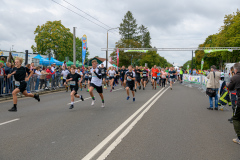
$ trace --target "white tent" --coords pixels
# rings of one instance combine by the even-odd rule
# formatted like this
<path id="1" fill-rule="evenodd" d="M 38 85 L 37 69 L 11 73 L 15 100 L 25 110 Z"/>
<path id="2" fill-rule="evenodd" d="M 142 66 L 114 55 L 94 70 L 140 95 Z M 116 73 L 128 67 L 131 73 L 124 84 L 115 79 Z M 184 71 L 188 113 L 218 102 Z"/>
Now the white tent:
<path id="1" fill-rule="evenodd" d="M 99 66 L 100 68 L 101 64 L 104 64 L 104 67 L 106 67 L 106 61 L 102 62 Z M 114 65 L 111 64 L 111 62 L 110 64 L 108 60 L 108 68 Z"/>

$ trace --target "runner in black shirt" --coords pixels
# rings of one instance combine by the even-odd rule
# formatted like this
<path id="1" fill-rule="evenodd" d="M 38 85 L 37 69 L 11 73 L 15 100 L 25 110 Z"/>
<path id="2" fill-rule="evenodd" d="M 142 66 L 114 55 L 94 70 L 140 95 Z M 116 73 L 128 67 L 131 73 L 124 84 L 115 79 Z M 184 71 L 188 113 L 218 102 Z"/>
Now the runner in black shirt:
<path id="1" fill-rule="evenodd" d="M 127 95 L 128 95 L 127 99 L 128 101 L 130 97 L 129 96 L 129 88 L 132 92 L 133 98 L 133 101 L 135 101 L 135 93 L 133 87 L 134 89 L 135 79 L 135 71 L 134 73 L 132 69 L 133 69 L 131 65 L 127 68 L 129 69 L 126 73 L 126 77 L 127 81 L 126 86 Z"/>
<path id="2" fill-rule="evenodd" d="M 136 76 L 135 79 L 136 77 L 135 84 L 135 91 L 136 93 L 137 83 L 139 87 L 139 91 L 141 88 L 141 83 L 140 85 L 141 80 L 140 76 L 142 72 L 138 67 L 137 65 L 135 70 L 134 71 Z"/>
<path id="3" fill-rule="evenodd" d="M 143 85 L 143 90 L 145 90 L 146 84 L 148 80 L 148 75 L 147 77 L 148 72 L 144 66 L 144 70 L 143 68 L 142 73 L 143 79 L 142 77 L 143 83 L 144 87 Z"/>
<path id="4" fill-rule="evenodd" d="M 70 82 L 70 86 L 71 92 L 70 94 L 71 98 L 71 107 L 70 105 L 69 109 L 73 109 L 74 107 L 74 95 L 76 98 L 80 98 L 83 102 L 84 100 L 82 94 L 80 97 L 77 93 L 78 89 L 79 89 L 78 82 L 81 82 L 81 78 L 80 74 L 76 73 L 75 70 L 76 68 L 73 64 L 71 67 L 71 72 L 67 75 L 66 82 Z"/>
<path id="5" fill-rule="evenodd" d="M 174 71 L 172 66 L 171 68 L 170 66 L 170 69 L 169 74 L 168 72 L 170 79 L 169 77 L 170 83 L 171 91 L 173 86 L 173 85 L 176 73 L 175 69 Z"/>
<path id="6" fill-rule="evenodd" d="M 101 64 L 101 67 L 99 68 L 101 72 L 103 82 L 104 86 L 104 89 L 107 89 L 106 82 L 106 78 L 107 76 L 106 71 L 106 67 L 104 67 L 104 64 Z"/>
<path id="7" fill-rule="evenodd" d="M 125 66 L 122 66 L 122 68 L 120 72 L 121 85 L 125 86 L 124 87 L 125 89 L 126 85 L 125 74 L 127 71 L 125 68 Z"/>
<path id="8" fill-rule="evenodd" d="M 7 111 L 14 112 L 18 111 L 17 110 L 17 94 L 20 92 L 27 97 L 32 97 L 39 101 L 40 101 L 39 95 L 35 94 L 34 95 L 31 93 L 27 93 L 26 89 L 27 85 L 26 81 L 29 81 L 29 78 L 32 76 L 33 72 L 30 72 L 30 73 L 27 78 L 27 72 L 25 67 L 21 66 L 23 59 L 18 57 L 16 57 L 15 62 L 15 67 L 13 69 L 11 74 L 8 74 L 7 78 L 10 78 L 13 74 L 15 79 L 15 84 L 16 88 L 14 89 L 12 93 L 13 99 L 13 107 Z"/>

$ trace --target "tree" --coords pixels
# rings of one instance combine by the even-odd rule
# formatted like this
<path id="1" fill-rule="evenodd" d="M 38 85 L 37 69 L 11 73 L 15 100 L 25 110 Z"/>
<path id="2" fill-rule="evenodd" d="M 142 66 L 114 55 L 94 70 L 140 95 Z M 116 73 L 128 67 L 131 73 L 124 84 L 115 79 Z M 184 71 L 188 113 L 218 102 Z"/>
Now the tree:
<path id="1" fill-rule="evenodd" d="M 142 24 L 139 28 L 139 32 L 137 32 L 141 35 L 138 36 L 138 39 L 142 45 L 142 48 L 152 48 L 151 44 L 151 40 L 150 33 L 147 28 L 148 27 L 146 27 L 143 25 Z"/>
<path id="2" fill-rule="evenodd" d="M 138 27 L 137 29 L 136 19 L 134 19 L 133 15 L 129 10 L 125 15 L 122 23 L 120 24 L 119 33 L 121 35 L 121 39 L 126 39 L 131 40 L 129 39 L 137 40 L 138 36 L 137 38 L 138 31 L 137 33 Z M 129 43 L 128 47 L 131 47 Z"/>

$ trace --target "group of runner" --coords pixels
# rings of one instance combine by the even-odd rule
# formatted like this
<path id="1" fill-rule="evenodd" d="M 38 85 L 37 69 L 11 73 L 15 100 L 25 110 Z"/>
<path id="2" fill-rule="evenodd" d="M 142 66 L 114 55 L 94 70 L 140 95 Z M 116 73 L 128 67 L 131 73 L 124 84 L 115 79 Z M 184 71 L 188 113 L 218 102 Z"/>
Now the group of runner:
<path id="1" fill-rule="evenodd" d="M 63 83 L 66 88 L 66 92 L 70 88 L 71 92 L 70 94 L 71 100 L 71 104 L 69 109 L 74 109 L 74 98 L 78 98 L 83 102 L 84 100 L 83 96 L 78 94 L 78 90 L 84 86 L 90 94 L 92 101 L 91 105 L 94 105 L 96 101 L 93 92 L 94 88 L 97 91 L 102 101 L 101 107 L 105 107 L 103 92 L 103 88 L 106 89 L 110 86 L 110 93 L 114 88 L 114 86 L 118 85 L 120 79 L 121 85 L 125 88 L 127 95 L 127 100 L 131 99 L 130 98 L 130 92 L 132 92 L 133 100 L 135 102 L 135 92 L 137 92 L 137 87 L 140 91 L 142 87 L 144 91 L 147 85 L 150 81 L 153 87 L 151 88 L 156 90 L 157 86 L 160 87 L 160 86 L 165 87 L 166 83 L 170 82 L 171 90 L 174 82 L 177 77 L 177 73 L 173 67 L 167 68 L 157 68 L 155 64 L 151 70 L 147 67 L 137 66 L 134 68 L 130 65 L 126 70 L 125 65 L 118 69 L 111 67 L 108 69 L 102 65 L 98 67 L 98 64 L 96 60 L 92 60 L 92 68 L 86 68 L 83 73 L 80 68 L 77 68 L 73 65 L 68 69 L 63 65 L 61 74 L 63 78 Z M 25 82 L 32 76 L 33 72 L 27 75 L 26 68 L 22 66 L 22 58 L 17 57 L 15 60 L 15 67 L 12 73 L 8 75 L 8 79 L 13 75 L 16 81 L 14 86 L 16 87 L 12 93 L 13 97 L 13 107 L 9 111 L 13 112 L 17 112 L 17 95 L 20 91 L 27 97 L 32 97 L 39 101 L 40 101 L 39 95 L 37 94 L 28 93 L 26 90 L 27 83 Z"/>

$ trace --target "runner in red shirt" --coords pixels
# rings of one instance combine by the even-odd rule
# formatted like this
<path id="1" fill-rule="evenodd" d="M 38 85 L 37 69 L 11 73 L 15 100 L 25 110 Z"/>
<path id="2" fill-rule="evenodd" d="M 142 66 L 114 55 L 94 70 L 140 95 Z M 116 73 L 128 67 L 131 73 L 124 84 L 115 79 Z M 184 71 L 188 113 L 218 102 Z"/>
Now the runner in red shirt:
<path id="1" fill-rule="evenodd" d="M 153 69 L 152 67 L 151 75 L 152 73 L 152 78 L 153 90 L 155 88 L 156 91 L 156 87 L 157 75 L 159 72 L 159 71 L 156 67 L 156 66 L 155 64 Z"/>

